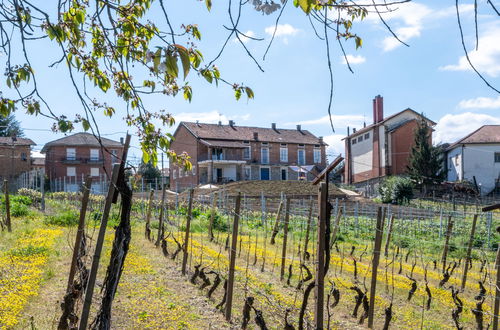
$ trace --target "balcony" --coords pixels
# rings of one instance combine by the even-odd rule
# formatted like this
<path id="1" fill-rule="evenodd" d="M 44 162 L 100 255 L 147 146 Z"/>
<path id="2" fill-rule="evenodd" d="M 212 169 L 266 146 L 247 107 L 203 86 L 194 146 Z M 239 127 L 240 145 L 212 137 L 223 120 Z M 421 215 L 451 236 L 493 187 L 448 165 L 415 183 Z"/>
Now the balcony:
<path id="1" fill-rule="evenodd" d="M 86 164 L 97 165 L 101 165 L 105 162 L 104 161 L 103 159 L 98 159 L 86 157 L 67 157 L 60 159 L 60 161 L 65 164 Z"/>

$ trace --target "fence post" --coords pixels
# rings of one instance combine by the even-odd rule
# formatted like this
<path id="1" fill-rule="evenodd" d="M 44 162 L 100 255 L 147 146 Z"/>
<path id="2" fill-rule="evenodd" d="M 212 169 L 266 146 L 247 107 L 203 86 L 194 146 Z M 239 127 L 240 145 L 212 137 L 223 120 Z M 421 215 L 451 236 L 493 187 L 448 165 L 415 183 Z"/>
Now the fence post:
<path id="1" fill-rule="evenodd" d="M 212 195 L 212 205 L 210 217 L 209 227 L 209 231 L 210 241 L 214 241 L 213 226 L 216 213 L 217 199 L 217 195 L 218 194 L 214 193 Z"/>
<path id="2" fill-rule="evenodd" d="M 451 215 L 449 215 L 448 220 L 447 229 L 445 239 L 445 243 L 443 251 L 442 259 L 443 269 L 443 273 L 445 270 L 446 266 L 447 256 L 449 248 L 449 242 L 451 235 L 453 227 L 453 219 Z"/>
<path id="3" fill-rule="evenodd" d="M 279 205 L 273 230 L 270 243 L 273 245 L 275 244 L 275 238 L 279 230 L 279 221 L 283 205 L 283 200 L 281 200 Z"/>
<path id="4" fill-rule="evenodd" d="M 41 199 L 41 203 L 40 208 L 41 206 L 41 211 L 45 212 L 45 175 L 42 171 L 41 173 L 40 180 Z M 90 187 L 89 188 L 90 190 Z"/>
<path id="5" fill-rule="evenodd" d="M 468 244 L 466 259 L 465 261 L 463 273 L 461 287 L 462 291 L 465 288 L 469 266 L 474 238 L 475 233 L 478 214 L 474 214 L 471 230 L 470 237 Z"/>
<path id="6" fill-rule="evenodd" d="M 494 330 L 498 330 L 499 315 L 500 305 L 500 244 L 498 245 L 495 265 L 496 271 L 496 288 L 494 308 L 493 322 L 493 326 L 492 329 Z M 500 232 L 500 226 L 496 229 L 499 234 Z"/>
<path id="7" fill-rule="evenodd" d="M 333 229 L 331 237 L 329 249 L 332 250 L 333 246 L 335 242 L 338 231 L 340 227 L 340 222 L 342 215 L 342 211 L 340 208 L 337 213 Z"/>
<path id="8" fill-rule="evenodd" d="M 88 202 L 89 200 L 90 189 L 92 182 L 92 177 L 88 176 L 85 183 L 83 192 L 81 210 L 80 208 L 79 222 L 73 250 L 72 259 L 70 270 L 68 278 L 67 288 L 66 292 L 69 293 L 72 287 L 73 282 L 77 264 L 77 260 L 79 255 L 82 237 L 84 233 L 85 220 Z"/>
<path id="9" fill-rule="evenodd" d="M 306 259 L 305 258 L 305 256 L 308 251 L 308 246 L 309 240 L 310 230 L 312 219 L 313 208 L 314 204 L 314 201 L 311 197 L 310 199 L 310 203 L 309 210 L 308 219 L 306 227 L 306 233 L 304 245 L 304 248 L 302 256 L 302 260 Z"/>
<path id="10" fill-rule="evenodd" d="M 387 237 L 385 244 L 384 255 L 386 258 L 388 257 L 388 253 L 390 242 L 391 237 L 393 228 L 394 220 L 394 214 L 391 214 L 389 222 Z"/>
<path id="11" fill-rule="evenodd" d="M 8 180 L 5 179 L 4 182 L 4 190 L 5 198 L 6 218 L 6 225 L 9 233 L 10 232 L 12 231 L 11 224 L 10 204 L 9 193 Z"/>
<path id="12" fill-rule="evenodd" d="M 382 237 L 384 225 L 385 214 L 385 210 L 383 211 L 381 207 L 378 207 L 377 214 L 377 220 L 375 240 L 374 246 L 372 266 L 372 277 L 371 281 L 369 302 L 368 323 L 368 328 L 373 328 L 375 301 L 376 292 L 377 274 L 381 249 Z"/>
<path id="13" fill-rule="evenodd" d="M 113 169 L 111 183 L 109 186 L 102 217 L 94 252 L 91 268 L 88 279 L 84 302 L 82 308 L 82 312 L 79 326 L 79 330 L 84 330 L 87 328 L 88 320 L 96 278 L 100 259 L 109 215 L 117 181 L 120 170 L 120 164 L 114 164 Z"/>
<path id="14" fill-rule="evenodd" d="M 193 192 L 193 189 L 190 189 L 189 194 L 188 207 L 187 218 L 185 236 L 183 250 L 184 250 L 182 266 L 182 275 L 186 275 L 186 268 L 188 257 L 188 251 L 189 239 L 190 229 L 192 214 Z"/>
<path id="15" fill-rule="evenodd" d="M 229 271 L 228 275 L 227 290 L 227 294 L 225 310 L 225 317 L 227 321 L 231 320 L 232 307 L 233 291 L 234 283 L 235 261 L 237 250 L 238 229 L 239 223 L 240 214 L 241 192 L 238 192 L 235 203 L 235 210 L 233 226 L 232 237 L 232 241 L 230 253 Z"/>
<path id="16" fill-rule="evenodd" d="M 286 251 L 287 245 L 288 229 L 289 221 L 290 201 L 290 197 L 287 197 L 286 200 L 285 214 L 284 227 L 284 235 L 283 239 L 281 264 L 280 277 L 280 281 L 282 281 L 284 277 L 286 260 Z"/>
<path id="17" fill-rule="evenodd" d="M 165 203 L 166 188 L 167 187 L 163 186 L 162 193 L 162 197 L 161 201 L 159 219 L 158 236 L 155 244 L 157 247 L 160 246 L 161 241 L 163 238 L 164 233 L 163 232 L 164 213 Z"/>
<path id="18" fill-rule="evenodd" d="M 327 206 L 328 199 L 327 188 L 328 188 L 327 183 L 321 182 L 319 187 L 318 200 L 319 213 L 318 224 L 317 254 L 316 275 L 316 298 L 315 319 L 316 329 L 323 329 L 324 313 L 324 286 L 325 264 L 325 240 L 326 228 Z"/>
<path id="19" fill-rule="evenodd" d="M 150 235 L 151 231 L 150 226 L 150 220 L 152 208 L 152 204 L 154 195 L 154 190 L 152 190 L 151 189 L 148 203 L 148 207 L 146 213 L 145 235 L 145 237 L 149 240 L 151 239 Z"/>

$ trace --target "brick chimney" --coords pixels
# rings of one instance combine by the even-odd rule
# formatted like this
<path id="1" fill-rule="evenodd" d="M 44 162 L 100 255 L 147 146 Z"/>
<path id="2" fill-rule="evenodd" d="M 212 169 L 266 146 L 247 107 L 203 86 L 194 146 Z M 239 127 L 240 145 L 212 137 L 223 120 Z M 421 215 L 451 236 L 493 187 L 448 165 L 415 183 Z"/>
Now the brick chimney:
<path id="1" fill-rule="evenodd" d="M 296 125 L 296 127 L 297 131 L 301 132 L 301 125 Z"/>
<path id="2" fill-rule="evenodd" d="M 254 132 L 253 134 L 254 140 L 256 140 L 257 142 L 258 138 L 258 132 Z"/>
<path id="3" fill-rule="evenodd" d="M 374 124 L 381 122 L 384 118 L 383 111 L 383 97 L 382 97 L 379 95 L 377 95 L 373 100 L 373 118 Z"/>
<path id="4" fill-rule="evenodd" d="M 230 127 L 234 127 L 235 123 L 233 120 L 229 120 L 229 125 Z"/>
<path id="5" fill-rule="evenodd" d="M 271 125 L 273 130 L 276 131 L 277 131 L 276 127 L 276 123 L 272 123 Z"/>

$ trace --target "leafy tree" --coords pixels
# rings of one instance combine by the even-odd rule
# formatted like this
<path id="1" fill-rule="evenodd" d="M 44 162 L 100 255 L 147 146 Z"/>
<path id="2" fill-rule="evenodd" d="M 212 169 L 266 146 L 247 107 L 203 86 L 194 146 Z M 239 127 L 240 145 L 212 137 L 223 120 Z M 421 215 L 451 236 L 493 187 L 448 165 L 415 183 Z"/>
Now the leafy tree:
<path id="1" fill-rule="evenodd" d="M 20 123 L 16 120 L 13 114 L 10 114 L 6 116 L 4 116 L 0 114 L 0 136 L 3 137 L 15 136 L 20 137 L 24 136 L 24 133 L 21 127 L 20 128 Z"/>
<path id="2" fill-rule="evenodd" d="M 401 205 L 404 204 L 408 204 L 413 197 L 413 192 L 414 184 L 412 180 L 408 177 L 396 176 L 389 176 L 380 184 L 379 189 L 380 196 L 383 203 L 389 203 Z"/>
<path id="3" fill-rule="evenodd" d="M 444 154 L 441 146 L 433 146 L 430 141 L 431 139 L 431 129 L 422 117 L 415 132 L 415 141 L 409 158 L 408 173 L 412 180 L 425 191 L 429 185 L 441 183 L 446 178 L 446 172 L 444 168 L 443 155 Z"/>
<path id="4" fill-rule="evenodd" d="M 138 173 L 146 182 L 150 183 L 155 182 L 155 179 L 161 179 L 161 171 L 150 161 L 148 162 L 141 162 L 141 163 L 138 169 Z"/>

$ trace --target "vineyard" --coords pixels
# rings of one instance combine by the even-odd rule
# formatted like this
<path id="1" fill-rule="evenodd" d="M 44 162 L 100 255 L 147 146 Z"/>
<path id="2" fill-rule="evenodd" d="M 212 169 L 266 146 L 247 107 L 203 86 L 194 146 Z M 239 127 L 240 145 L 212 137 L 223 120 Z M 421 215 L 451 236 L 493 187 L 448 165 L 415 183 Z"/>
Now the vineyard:
<path id="1" fill-rule="evenodd" d="M 214 192 L 194 197 L 192 193 L 168 198 L 133 199 L 130 204 L 130 245 L 123 244 L 127 240 L 123 226 L 123 204 L 111 206 L 105 229 L 101 226 L 106 207 L 106 197 L 77 193 L 56 193 L 47 196 L 44 213 L 40 211 L 41 203 L 39 193 L 23 189 L 19 195 L 10 196 L 10 233 L 5 225 L 0 237 L 0 327 L 5 328 L 76 328 L 83 317 L 88 319 L 88 328 L 200 328 L 208 326 L 213 328 L 286 329 L 308 329 L 317 327 L 319 277 L 324 278 L 324 303 L 321 309 L 323 328 L 421 328 L 436 329 L 487 328 L 493 326 L 496 281 L 495 256 L 498 246 L 497 213 L 477 212 L 473 209 L 455 210 L 450 206 L 403 207 L 357 202 L 335 198 L 328 199 L 329 225 L 321 235 L 321 209 L 317 198 L 270 197 Z M 95 258 L 100 234 L 104 230 L 101 256 Z M 91 273 L 96 260 L 98 265 L 93 286 Z M 84 226 L 76 229 L 84 209 Z M 81 232 L 76 256 L 72 251 Z M 125 261 L 121 269 L 117 258 L 121 254 Z M 116 292 L 110 291 L 111 283 L 116 284 Z M 89 287 L 93 289 L 93 297 L 88 298 Z M 326 260 L 322 267 L 318 267 L 318 260 Z M 2 204 L 4 216 L 6 203 L 3 197 Z"/>

